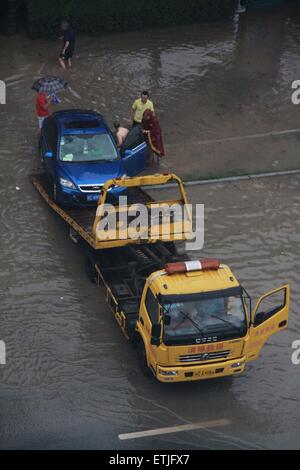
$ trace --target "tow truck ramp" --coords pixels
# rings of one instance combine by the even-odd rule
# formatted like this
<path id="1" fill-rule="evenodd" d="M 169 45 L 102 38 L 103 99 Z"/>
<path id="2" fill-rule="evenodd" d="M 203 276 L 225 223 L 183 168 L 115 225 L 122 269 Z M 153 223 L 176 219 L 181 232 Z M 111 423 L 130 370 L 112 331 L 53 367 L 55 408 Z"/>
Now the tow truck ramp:
<path id="1" fill-rule="evenodd" d="M 181 240 L 186 240 L 192 230 L 192 217 L 188 207 L 188 201 L 182 181 L 174 174 L 159 174 L 136 177 L 119 178 L 108 180 L 102 187 L 97 205 L 91 206 L 79 204 L 67 207 L 60 206 L 54 199 L 48 179 L 45 173 L 30 176 L 31 182 L 47 203 L 71 228 L 95 250 L 126 246 L 132 244 L 151 244 L 161 240 L 165 242 Z M 147 191 L 153 186 L 162 188 L 170 182 L 176 182 L 179 193 L 179 198 L 172 200 L 154 200 Z M 142 206 L 149 216 L 143 219 L 144 224 L 140 226 L 137 234 L 136 225 L 133 230 L 130 225 L 134 218 L 132 212 Z M 109 228 L 103 228 L 105 221 L 111 217 L 113 212 L 116 221 L 114 229 Z M 110 190 L 116 187 L 124 191 L 120 197 L 110 197 Z M 121 197 L 126 197 L 126 203 L 120 204 Z M 169 211 L 168 216 L 163 215 Z"/>

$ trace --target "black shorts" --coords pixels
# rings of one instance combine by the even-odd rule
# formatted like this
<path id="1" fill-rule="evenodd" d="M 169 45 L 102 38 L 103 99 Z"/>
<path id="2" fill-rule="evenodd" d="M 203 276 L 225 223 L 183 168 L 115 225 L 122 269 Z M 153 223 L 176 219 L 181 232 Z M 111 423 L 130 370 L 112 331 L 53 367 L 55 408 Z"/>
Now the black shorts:
<path id="1" fill-rule="evenodd" d="M 59 57 L 65 60 L 68 60 L 72 58 L 73 56 L 74 49 L 69 47 L 68 47 L 63 55 L 63 52 L 62 54 L 61 52 Z"/>

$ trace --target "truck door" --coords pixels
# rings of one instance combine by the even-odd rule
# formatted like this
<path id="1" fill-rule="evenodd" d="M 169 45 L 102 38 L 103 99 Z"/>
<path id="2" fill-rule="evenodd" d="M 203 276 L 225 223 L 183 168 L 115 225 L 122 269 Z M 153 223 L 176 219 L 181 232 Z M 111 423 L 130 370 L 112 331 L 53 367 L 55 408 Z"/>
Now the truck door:
<path id="1" fill-rule="evenodd" d="M 259 355 L 261 349 L 270 336 L 287 327 L 288 321 L 290 297 L 290 289 L 288 285 L 285 285 L 262 296 L 257 303 L 252 315 L 252 324 L 250 328 L 249 336 L 246 341 L 244 353 L 249 361 L 255 360 Z"/>
<path id="2" fill-rule="evenodd" d="M 150 287 L 148 287 L 146 292 L 143 297 L 144 301 L 141 305 L 143 306 L 142 317 L 142 322 L 146 335 L 146 344 L 145 345 L 147 349 L 148 355 L 148 359 L 152 362 L 156 362 L 156 356 L 157 346 L 151 345 L 151 334 L 152 326 L 158 323 L 159 313 L 159 305 L 157 299 L 152 291 Z"/>

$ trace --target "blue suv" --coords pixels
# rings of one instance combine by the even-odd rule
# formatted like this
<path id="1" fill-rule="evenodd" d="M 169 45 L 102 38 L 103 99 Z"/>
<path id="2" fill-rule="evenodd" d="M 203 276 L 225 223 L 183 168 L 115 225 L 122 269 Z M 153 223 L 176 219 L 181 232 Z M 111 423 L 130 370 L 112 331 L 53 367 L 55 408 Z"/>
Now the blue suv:
<path id="1" fill-rule="evenodd" d="M 49 182 L 52 196 L 55 201 L 62 205 L 94 204 L 98 201 L 102 185 L 109 179 L 126 176 L 134 176 L 141 172 L 145 169 L 147 156 L 147 146 L 142 133 L 138 127 L 131 130 L 127 137 L 123 147 L 119 150 L 116 145 L 114 137 L 102 115 L 94 111 L 74 109 L 55 112 L 43 122 L 39 143 L 39 150 Z M 113 188 L 110 194 L 115 197 L 120 192 L 120 188 Z"/>

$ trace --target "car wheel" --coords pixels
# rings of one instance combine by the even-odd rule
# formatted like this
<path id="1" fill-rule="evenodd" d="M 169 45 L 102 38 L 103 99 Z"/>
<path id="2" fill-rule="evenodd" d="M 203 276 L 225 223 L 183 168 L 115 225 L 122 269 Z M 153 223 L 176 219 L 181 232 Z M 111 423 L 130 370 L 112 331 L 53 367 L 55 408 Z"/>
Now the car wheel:
<path id="1" fill-rule="evenodd" d="M 152 375 L 152 373 L 149 367 L 148 368 L 146 352 L 143 341 L 141 340 L 138 345 L 137 352 L 138 357 L 138 361 L 139 367 L 143 375 L 147 377 L 151 377 Z"/>

